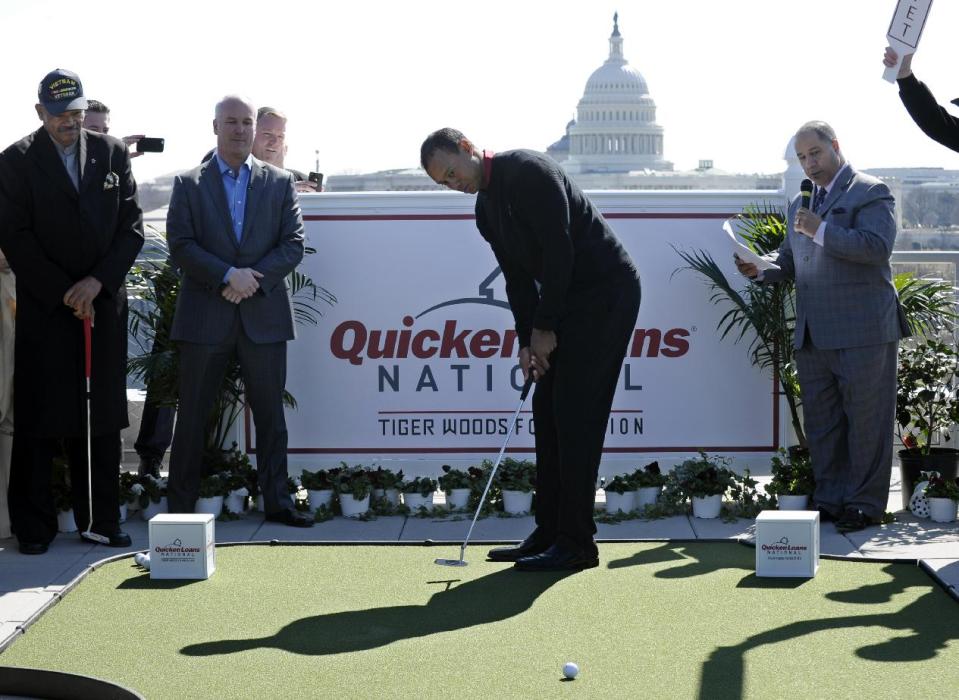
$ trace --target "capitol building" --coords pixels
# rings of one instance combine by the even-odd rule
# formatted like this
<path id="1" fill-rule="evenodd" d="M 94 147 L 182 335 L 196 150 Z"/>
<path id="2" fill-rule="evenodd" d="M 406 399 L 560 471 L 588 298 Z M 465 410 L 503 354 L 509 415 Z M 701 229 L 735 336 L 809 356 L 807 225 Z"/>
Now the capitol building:
<path id="1" fill-rule="evenodd" d="M 617 13 L 613 18 L 608 57 L 589 77 L 576 109 L 576 118 L 568 123 L 564 136 L 544 150 L 548 155 L 559 162 L 582 189 L 655 189 L 698 190 L 731 189 L 778 190 L 782 185 L 782 174 L 731 174 L 715 168 L 711 160 L 701 160 L 693 171 L 674 171 L 672 163 L 665 158 L 665 128 L 656 122 L 656 104 L 640 71 L 627 61 Z M 334 175 L 328 178 L 326 191 L 442 190 L 419 168 L 410 168 L 355 175 Z"/>

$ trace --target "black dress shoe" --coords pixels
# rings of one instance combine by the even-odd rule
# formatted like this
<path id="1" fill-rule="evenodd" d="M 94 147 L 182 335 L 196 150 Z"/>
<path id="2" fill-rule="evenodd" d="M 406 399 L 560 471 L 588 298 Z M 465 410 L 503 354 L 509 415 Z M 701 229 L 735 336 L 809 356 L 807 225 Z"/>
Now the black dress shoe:
<path id="1" fill-rule="evenodd" d="M 558 544 L 554 544 L 542 553 L 518 559 L 514 565 L 516 569 L 526 571 L 546 571 L 579 570 L 597 567 L 599 562 L 597 555 L 575 551 L 564 547 Z"/>
<path id="2" fill-rule="evenodd" d="M 126 533 L 118 529 L 111 534 L 97 532 L 96 530 L 91 530 L 91 533 L 108 539 L 108 542 L 98 542 L 110 547 L 123 548 L 132 546 L 132 538 Z M 81 530 L 80 538 L 85 542 L 89 542 L 93 540 L 88 539 L 83 536 L 83 530 Z"/>
<path id="3" fill-rule="evenodd" d="M 266 514 L 265 519 L 271 522 L 278 522 L 290 526 L 308 528 L 313 526 L 314 522 L 314 518 L 307 514 L 292 510 L 287 509 L 282 511 Z"/>
<path id="4" fill-rule="evenodd" d="M 870 525 L 875 524 L 875 521 L 864 513 L 861 509 L 855 508 L 847 507 L 840 518 L 836 520 L 836 530 L 843 533 L 850 532 L 859 531 Z"/>
<path id="5" fill-rule="evenodd" d="M 19 552 L 26 555 L 37 555 L 46 553 L 48 550 L 48 545 L 44 543 L 28 542 L 19 542 Z"/>
<path id="6" fill-rule="evenodd" d="M 552 541 L 547 541 L 534 533 L 518 545 L 510 547 L 497 548 L 490 550 L 487 554 L 488 561 L 501 562 L 514 562 L 521 558 L 530 556 L 542 553 L 552 545 Z"/>

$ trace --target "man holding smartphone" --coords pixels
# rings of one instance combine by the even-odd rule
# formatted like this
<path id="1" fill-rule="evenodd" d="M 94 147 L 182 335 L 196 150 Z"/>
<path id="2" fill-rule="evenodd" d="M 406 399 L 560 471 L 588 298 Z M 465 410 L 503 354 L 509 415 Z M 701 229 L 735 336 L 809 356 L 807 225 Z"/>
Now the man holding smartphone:
<path id="1" fill-rule="evenodd" d="M 93 132 L 107 135 L 110 130 L 111 113 L 109 107 L 100 101 L 91 99 L 88 103 L 88 107 L 84 115 L 83 128 Z M 158 150 L 162 152 L 162 139 L 148 139 L 142 134 L 124 136 L 121 140 L 129 147 L 137 144 L 138 148 L 130 153 L 130 158 L 135 158 L 148 151 Z M 141 140 L 154 141 L 160 141 L 160 148 L 143 148 L 140 144 Z"/>
<path id="2" fill-rule="evenodd" d="M 253 143 L 252 153 L 255 158 L 290 172 L 294 176 L 296 191 L 301 192 L 316 192 L 321 191 L 321 175 L 312 173 L 309 178 L 302 172 L 285 166 L 284 162 L 288 147 L 285 139 L 287 116 L 282 112 L 272 107 L 266 106 L 258 109 L 257 115 L 256 130 Z"/>

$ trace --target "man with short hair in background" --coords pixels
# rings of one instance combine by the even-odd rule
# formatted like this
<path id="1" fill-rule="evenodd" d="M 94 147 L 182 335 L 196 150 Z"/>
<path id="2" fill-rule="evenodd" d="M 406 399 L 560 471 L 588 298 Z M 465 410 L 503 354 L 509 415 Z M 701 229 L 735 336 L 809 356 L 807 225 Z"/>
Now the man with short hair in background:
<path id="1" fill-rule="evenodd" d="M 179 403 L 170 462 L 168 503 L 171 512 L 193 512 L 203 471 L 204 430 L 231 357 L 236 356 L 256 428 L 258 477 L 268 520 L 309 528 L 314 519 L 295 510 L 287 486 L 287 433 L 283 403 L 286 374 L 286 343 L 295 337 L 292 309 L 285 278 L 301 262 L 304 252 L 303 224 L 292 175 L 251 156 L 256 112 L 249 100 L 229 95 L 216 104 L 213 126 L 218 144 L 212 157 L 196 168 L 175 178 L 167 221 L 167 235 L 172 259 L 183 274 L 170 336 L 179 347 Z"/>
<path id="2" fill-rule="evenodd" d="M 310 182 L 305 174 L 295 169 L 286 167 L 284 163 L 288 147 L 286 141 L 286 130 L 287 118 L 285 114 L 272 107 L 260 107 L 257 114 L 256 130 L 252 150 L 253 156 L 267 163 L 288 171 L 294 176 L 297 192 L 312 192 L 317 191 L 316 183 Z"/>
<path id="3" fill-rule="evenodd" d="M 131 538 L 118 527 L 120 430 L 128 425 L 126 396 L 127 308 L 125 278 L 143 244 L 143 224 L 127 148 L 120 140 L 81 129 L 87 104 L 78 75 L 59 68 L 46 75 L 40 83 L 36 111 L 43 126 L 0 153 L 0 246 L 16 276 L 17 300 L 14 381 L 14 452 L 10 485 L 11 517 L 22 554 L 44 554 L 57 532 L 57 516 L 51 488 L 52 463 L 64 447 L 69 462 L 74 516 L 78 529 L 102 536 L 110 546 L 129 547 Z M 92 320 L 90 415 L 85 412 L 84 320 Z M 89 518 L 87 438 L 91 449 L 92 523 Z"/>
<path id="4" fill-rule="evenodd" d="M 90 99 L 84 116 L 83 124 L 83 128 L 104 135 L 109 134 L 110 126 L 110 109 L 103 103 L 97 100 Z M 129 147 L 136 143 L 145 136 L 141 134 L 122 137 L 122 141 Z M 143 153 L 135 150 L 130 152 L 130 157 L 133 158 L 143 155 Z"/>

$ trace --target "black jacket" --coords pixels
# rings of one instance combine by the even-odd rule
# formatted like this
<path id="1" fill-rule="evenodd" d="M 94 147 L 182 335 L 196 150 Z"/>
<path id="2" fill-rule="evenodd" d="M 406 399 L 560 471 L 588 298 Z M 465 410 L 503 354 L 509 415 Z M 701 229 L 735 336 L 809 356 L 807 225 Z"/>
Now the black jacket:
<path id="1" fill-rule="evenodd" d="M 62 299 L 72 285 L 90 274 L 104 285 L 94 302 L 95 316 L 92 353 L 92 434 L 115 432 L 127 425 L 126 389 L 127 309 L 125 278 L 143 243 L 143 224 L 126 146 L 118 139 L 82 130 L 79 143 L 80 191 L 75 189 L 49 135 L 42 128 L 0 152 L 0 245 L 16 276 L 17 298 L 15 353 L 15 432 L 37 437 L 79 437 L 85 433 L 82 420 L 85 396 L 83 326 Z"/>
<path id="2" fill-rule="evenodd" d="M 955 151 L 959 151 L 959 121 L 938 104 L 929 89 L 913 75 L 911 75 L 898 81 L 900 92 L 900 97 L 910 115 L 923 132 L 934 140 Z"/>
<path id="3" fill-rule="evenodd" d="M 576 298 L 601 285 L 637 276 L 635 266 L 603 217 L 581 190 L 554 161 L 542 154 L 526 150 L 513 150 L 494 155 L 487 189 L 479 191 L 476 204 L 476 220 L 479 231 L 490 244 L 505 277 L 507 294 L 516 322 L 516 328 L 521 347 L 529 346 L 531 329 L 557 330 L 569 306 Z"/>

